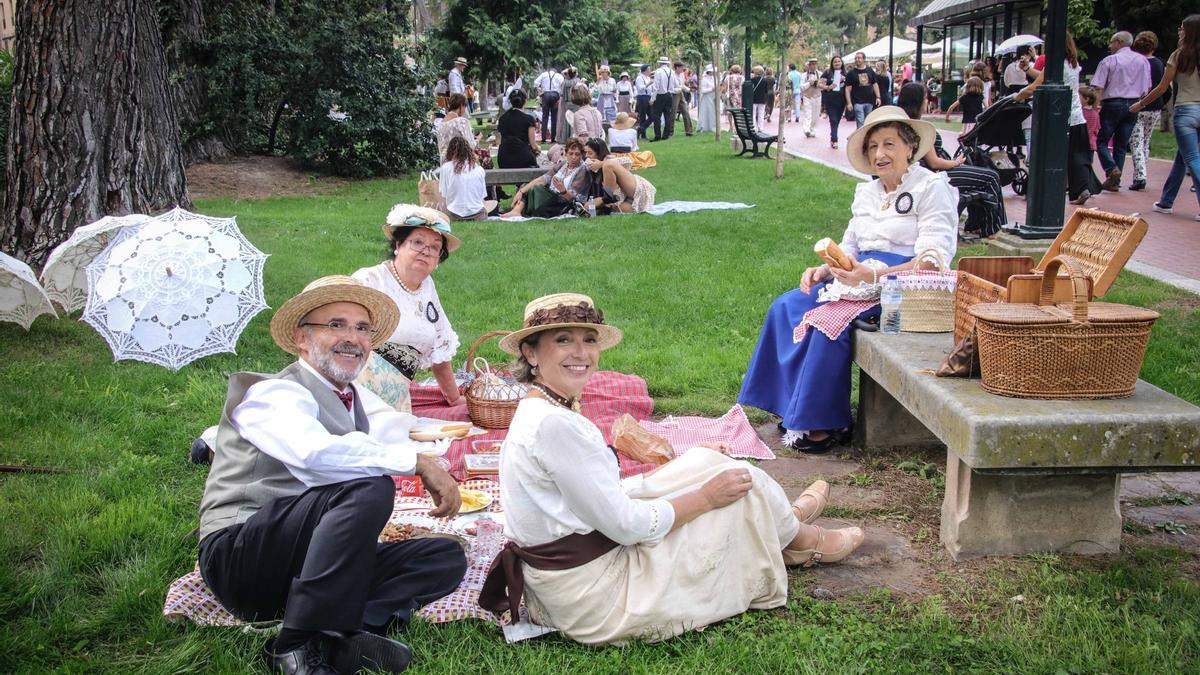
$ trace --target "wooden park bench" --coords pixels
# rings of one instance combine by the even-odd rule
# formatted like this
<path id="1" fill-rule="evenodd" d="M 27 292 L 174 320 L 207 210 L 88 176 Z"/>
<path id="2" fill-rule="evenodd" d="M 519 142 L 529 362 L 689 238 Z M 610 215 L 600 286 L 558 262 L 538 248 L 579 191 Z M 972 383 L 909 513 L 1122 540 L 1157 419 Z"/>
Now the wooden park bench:
<path id="1" fill-rule="evenodd" d="M 764 135 L 755 129 L 752 115 L 743 108 L 733 108 L 729 111 L 733 118 L 737 137 L 741 144 L 743 150 L 736 156 L 740 156 L 752 151 L 752 157 L 765 157 L 770 159 L 769 151 L 771 145 L 778 140 L 778 135 Z M 759 146 L 764 144 L 764 150 L 760 153 Z"/>
<path id="2" fill-rule="evenodd" d="M 1121 473 L 1199 470 L 1200 449 L 1200 408 L 1141 380 L 1131 398 L 1087 401 L 1036 400 L 1002 397 L 985 392 L 977 379 L 940 378 L 921 371 L 937 368 L 952 349 L 950 335 L 909 333 L 890 335 L 858 331 L 855 337 L 855 360 L 859 366 L 859 411 L 854 444 L 865 449 L 946 446 L 947 462 L 940 539 L 954 558 L 988 555 L 1016 555 L 1034 552 L 1117 553 L 1123 526 L 1118 499 Z"/>

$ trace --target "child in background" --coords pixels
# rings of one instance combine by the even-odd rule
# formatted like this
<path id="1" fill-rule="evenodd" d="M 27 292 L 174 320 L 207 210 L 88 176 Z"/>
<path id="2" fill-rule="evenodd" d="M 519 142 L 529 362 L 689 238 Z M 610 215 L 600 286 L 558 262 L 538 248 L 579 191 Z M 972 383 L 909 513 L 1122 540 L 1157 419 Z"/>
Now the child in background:
<path id="1" fill-rule="evenodd" d="M 1082 110 L 1087 126 L 1091 151 L 1094 153 L 1097 147 L 1097 136 L 1100 125 L 1100 118 L 1098 102 L 1095 90 L 1089 86 L 1081 86 L 1079 89 L 1079 95 L 1082 106 Z"/>
<path id="2" fill-rule="evenodd" d="M 962 134 L 968 133 L 974 128 L 977 118 L 983 109 L 983 94 L 984 84 L 981 78 L 973 75 L 966 81 L 958 98 L 946 111 L 945 120 L 949 123 L 951 113 L 958 109 L 962 111 Z"/>

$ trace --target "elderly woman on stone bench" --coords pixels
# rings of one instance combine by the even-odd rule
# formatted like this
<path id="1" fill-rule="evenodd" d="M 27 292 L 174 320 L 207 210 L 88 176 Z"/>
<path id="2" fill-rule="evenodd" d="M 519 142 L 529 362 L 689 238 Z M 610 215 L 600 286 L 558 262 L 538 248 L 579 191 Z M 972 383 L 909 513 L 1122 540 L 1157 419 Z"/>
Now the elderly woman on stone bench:
<path id="1" fill-rule="evenodd" d="M 857 185 L 851 217 L 840 246 L 854 264 L 852 270 L 832 269 L 827 265 L 806 268 L 801 277 L 800 286 L 779 296 L 770 307 L 737 400 L 780 416 L 785 446 L 802 452 L 821 453 L 846 440 L 851 423 L 850 401 L 852 348 L 851 322 L 879 317 L 878 282 L 888 273 L 914 268 L 914 255 L 933 248 L 949 263 L 956 251 L 958 225 L 957 190 L 950 185 L 945 174 L 932 172 L 916 163 L 933 147 L 936 131 L 930 123 L 911 119 L 899 107 L 887 106 L 874 110 L 848 140 L 846 151 L 853 168 L 879 178 Z"/>
<path id="2" fill-rule="evenodd" d="M 811 524 L 828 502 L 828 484 L 818 480 L 790 505 L 781 486 L 758 468 L 708 447 L 695 447 L 647 474 L 620 480 L 617 461 L 598 428 L 578 412 L 580 395 L 599 365 L 600 352 L 621 342 L 623 332 L 609 324 L 588 296 L 561 292 L 531 301 L 525 308 L 523 327 L 501 339 L 501 348 L 517 357 L 513 370 L 516 378 L 529 386 L 529 395 L 519 403 L 501 453 L 500 482 L 509 542 L 492 565 L 480 595 L 480 605 L 498 614 L 519 607 L 523 596 L 531 619 L 583 644 L 619 644 L 634 640 L 659 641 L 750 610 L 784 606 L 789 586 L 785 566 L 836 562 L 851 554 L 864 539 L 861 528 L 825 529 Z"/>

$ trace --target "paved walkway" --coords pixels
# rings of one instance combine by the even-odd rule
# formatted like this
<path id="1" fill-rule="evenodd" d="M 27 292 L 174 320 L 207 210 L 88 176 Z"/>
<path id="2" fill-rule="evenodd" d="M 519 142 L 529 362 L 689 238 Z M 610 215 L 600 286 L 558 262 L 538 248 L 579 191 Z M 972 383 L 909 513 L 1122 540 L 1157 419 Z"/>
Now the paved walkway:
<path id="1" fill-rule="evenodd" d="M 1134 254 L 1128 269 L 1200 294 L 1200 222 L 1194 220 L 1199 210 L 1195 196 L 1185 184 L 1176 200 L 1174 215 L 1154 213 L 1151 206 L 1157 200 L 1171 165 L 1169 161 L 1151 159 L 1148 180 L 1151 189 L 1135 192 L 1124 189 L 1117 193 L 1105 192 L 1089 200 L 1088 207 L 1124 214 L 1136 214 L 1146 219 L 1150 226 L 1148 234 Z M 790 154 L 824 164 L 860 178 L 867 178 L 851 168 L 845 154 L 845 140 L 855 128 L 855 124 L 843 120 L 839 129 L 840 150 L 830 149 L 828 121 L 823 117 L 818 122 L 815 138 L 805 138 L 799 123 L 790 122 L 785 125 L 786 151 Z M 1010 222 L 1025 222 L 1026 200 L 1005 187 L 1006 209 Z M 958 148 L 956 132 L 939 130 L 946 148 L 951 154 Z M 1132 161 L 1127 157 L 1125 185 L 1132 180 Z M 1064 194 L 1064 203 L 1068 217 L 1075 207 L 1067 203 Z M 1098 159 L 1094 167 L 1099 177 L 1104 177 Z"/>

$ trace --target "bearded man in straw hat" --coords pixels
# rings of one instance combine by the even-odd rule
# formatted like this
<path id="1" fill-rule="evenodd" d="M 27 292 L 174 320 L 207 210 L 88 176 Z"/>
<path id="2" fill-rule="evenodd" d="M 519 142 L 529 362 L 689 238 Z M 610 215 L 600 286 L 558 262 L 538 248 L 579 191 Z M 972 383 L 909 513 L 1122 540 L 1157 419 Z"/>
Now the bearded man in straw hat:
<path id="1" fill-rule="evenodd" d="M 292 674 L 354 673 L 363 668 L 399 673 L 412 659 L 408 646 L 382 636 L 394 621 L 407 622 L 413 609 L 451 593 L 460 583 L 467 564 L 458 544 L 441 538 L 379 543 L 377 537 L 392 513 L 395 491 L 392 475 L 419 475 L 435 501 L 434 517 L 456 514 L 462 502 L 453 478 L 418 450 L 423 446 L 408 439 L 417 418 L 397 411 L 369 391 L 352 386 L 372 350 L 393 332 L 400 314 L 390 297 L 347 276 L 329 276 L 314 281 L 277 311 L 270 326 L 276 344 L 299 359 L 277 374 L 236 373 L 230 379 L 213 461 L 200 507 L 199 567 L 203 578 L 224 606 L 248 622 L 282 618 L 282 632 L 263 649 L 270 670 Z"/>

